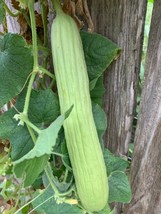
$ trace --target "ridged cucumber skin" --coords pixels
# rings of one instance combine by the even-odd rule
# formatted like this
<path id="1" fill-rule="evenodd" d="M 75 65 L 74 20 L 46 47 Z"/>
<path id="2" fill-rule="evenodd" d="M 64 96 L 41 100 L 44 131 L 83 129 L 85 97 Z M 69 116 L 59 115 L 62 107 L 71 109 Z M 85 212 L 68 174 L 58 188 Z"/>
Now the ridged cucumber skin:
<path id="1" fill-rule="evenodd" d="M 61 112 L 62 114 L 68 110 L 73 105 L 74 105 L 73 109 L 69 117 L 65 120 L 64 125 L 65 134 L 68 151 L 73 171 L 78 195 L 83 206 L 88 212 L 98 211 L 102 210 L 108 202 L 108 183 L 106 169 L 103 156 L 96 129 L 93 117 L 89 88 L 89 82 L 82 44 L 79 31 L 73 19 L 69 16 L 62 12 L 58 13 L 53 22 L 51 32 L 51 39 L 53 59 L 60 103 Z"/>

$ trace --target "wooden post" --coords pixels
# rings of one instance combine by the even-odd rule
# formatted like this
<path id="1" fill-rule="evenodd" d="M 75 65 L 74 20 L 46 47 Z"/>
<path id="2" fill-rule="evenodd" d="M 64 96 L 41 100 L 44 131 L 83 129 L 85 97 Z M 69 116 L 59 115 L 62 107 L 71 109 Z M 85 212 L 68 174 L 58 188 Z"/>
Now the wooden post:
<path id="1" fill-rule="evenodd" d="M 113 152 L 120 155 L 125 155 L 128 153 L 128 149 L 131 138 L 132 126 L 136 105 L 137 92 L 138 80 L 140 69 L 142 45 L 143 45 L 144 25 L 146 12 L 147 0 L 137 0 L 133 1 L 125 0 L 88 0 L 88 3 L 95 29 L 95 31 L 102 34 L 117 44 L 122 50 L 121 55 L 107 70 L 104 76 L 104 81 L 106 90 L 104 98 L 104 107 L 107 117 L 108 127 L 104 137 L 106 146 Z M 115 214 L 121 214 L 121 205 L 117 204 L 115 211 Z"/>
<path id="2" fill-rule="evenodd" d="M 154 0 L 154 6 L 151 26 L 149 38 L 149 42 L 147 54 L 144 85 L 141 99 L 140 114 L 135 137 L 135 146 L 132 165 L 131 172 L 131 179 L 133 199 L 130 205 L 125 208 L 124 213 L 129 214 L 161 214 L 161 20 L 161 0 Z"/>

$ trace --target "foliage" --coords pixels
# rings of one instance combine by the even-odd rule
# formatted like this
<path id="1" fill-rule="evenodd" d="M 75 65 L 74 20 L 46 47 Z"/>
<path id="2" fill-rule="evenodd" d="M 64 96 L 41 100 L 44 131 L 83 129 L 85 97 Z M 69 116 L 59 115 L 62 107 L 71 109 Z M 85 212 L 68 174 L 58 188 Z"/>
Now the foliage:
<path id="1" fill-rule="evenodd" d="M 3 110 L 0 116 L 0 148 L 2 148 L 0 155 L 0 173 L 3 180 L 0 186 L 1 191 L 1 195 L 6 203 L 11 201 L 12 206 L 5 208 L 5 213 L 29 213 L 35 210 L 38 212 L 44 212 L 48 214 L 53 213 L 67 213 L 86 213 L 86 211 L 82 208 L 75 188 L 73 176 L 65 141 L 64 133 L 62 125 L 64 121 L 70 114 L 71 108 L 65 115 L 60 115 L 59 100 L 58 100 L 55 77 L 50 66 L 49 61 L 50 52 L 47 46 L 47 31 L 40 36 L 36 30 L 35 14 L 33 5 L 34 1 L 29 1 L 20 1 L 18 8 L 14 2 L 13 4 L 20 14 L 25 17 L 27 25 L 32 33 L 32 43 L 25 36 L 4 32 L 0 39 L 0 100 L 0 106 Z M 117 45 L 99 34 L 82 31 L 81 35 L 90 83 L 90 91 L 93 109 L 93 115 L 97 131 L 104 155 L 110 189 L 109 203 L 114 202 L 129 202 L 131 198 L 131 193 L 127 177 L 125 171 L 128 166 L 127 160 L 113 155 L 108 150 L 104 148 L 103 135 L 107 126 L 107 121 L 106 116 L 102 108 L 102 103 L 104 91 L 103 80 L 103 73 L 113 60 L 119 56 L 120 50 Z M 4 22 L 4 3 L 0 3 L 0 23 Z M 42 15 L 42 24 L 44 29 L 47 29 L 47 17 Z M 113 214 L 108 205 L 99 214 L 109 213 Z M 40 0 L 42 11 L 44 15 L 44 4 Z M 28 23 L 29 17 L 26 18 L 28 10 L 31 22 Z M 43 61 L 41 60 L 43 54 Z"/>
<path id="2" fill-rule="evenodd" d="M 147 10 L 145 22 L 144 31 L 144 39 L 142 53 L 142 57 L 140 69 L 139 80 L 138 87 L 137 102 L 136 113 L 133 124 L 133 129 L 131 142 L 133 143 L 134 141 L 134 134 L 136 127 L 137 121 L 139 110 L 141 95 L 142 89 L 144 82 L 144 76 L 145 64 L 147 49 L 148 45 L 148 41 L 150 28 L 151 20 L 153 5 L 153 0 L 149 0 L 147 6 Z"/>

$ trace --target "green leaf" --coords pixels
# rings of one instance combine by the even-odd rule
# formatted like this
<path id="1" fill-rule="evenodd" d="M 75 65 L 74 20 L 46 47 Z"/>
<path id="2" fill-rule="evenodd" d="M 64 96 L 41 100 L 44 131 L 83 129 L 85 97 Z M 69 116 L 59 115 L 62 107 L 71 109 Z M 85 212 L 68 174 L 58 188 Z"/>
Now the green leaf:
<path id="1" fill-rule="evenodd" d="M 72 171 L 70 160 L 68 153 L 67 147 L 65 141 L 63 141 L 61 147 L 61 151 L 63 155 L 63 156 L 62 160 L 65 167 L 70 171 Z"/>
<path id="2" fill-rule="evenodd" d="M 3 2 L 1 0 L 0 5 L 0 24 L 2 24 L 4 20 L 5 15 L 5 11 Z"/>
<path id="3" fill-rule="evenodd" d="M 26 187 L 32 185 L 41 172 L 42 172 L 47 164 L 48 158 L 49 160 L 49 155 L 44 155 L 40 157 L 35 157 L 31 159 L 25 159 L 21 162 L 17 163 L 18 162 L 13 162 L 14 166 L 14 172 L 18 178 L 25 176 L 24 177 L 24 187 Z M 24 159 L 22 158 L 26 156 L 24 156 L 19 160 Z"/>
<path id="4" fill-rule="evenodd" d="M 111 210 L 108 204 L 107 204 L 104 209 L 96 213 L 99 214 L 114 214 L 112 210 L 111 212 Z"/>
<path id="5" fill-rule="evenodd" d="M 103 82 L 103 76 L 102 76 L 100 77 L 99 77 L 95 84 L 94 88 L 92 89 L 90 93 L 91 99 L 92 101 L 100 105 L 101 107 L 103 103 L 103 96 L 105 92 L 105 88 Z"/>
<path id="6" fill-rule="evenodd" d="M 105 70 L 110 64 L 118 55 L 120 51 L 120 50 L 117 45 L 105 37 L 104 37 L 101 35 L 95 33 L 91 33 L 83 31 L 82 30 L 81 35 L 82 41 L 84 50 L 88 73 L 90 81 L 99 78 Z"/>
<path id="7" fill-rule="evenodd" d="M 18 159 L 19 159 L 26 154 L 32 149 L 34 145 L 27 128 L 25 127 L 27 126 L 18 126 L 16 120 L 12 117 L 17 113 L 14 109 L 10 109 L 9 111 L 0 116 L 0 139 L 9 139 L 12 146 L 11 155 L 12 160 L 14 161 Z M 29 117 L 34 124 L 39 124 L 39 126 L 44 128 L 44 124 L 45 125 L 52 122 L 53 121 L 58 117 L 59 113 L 59 105 L 57 96 L 49 89 L 45 90 L 43 90 L 37 91 L 33 90 L 31 94 L 31 98 L 29 108 Z M 26 92 L 26 90 L 24 90 L 18 97 L 16 104 L 16 108 L 21 112 L 23 109 Z"/>
<path id="8" fill-rule="evenodd" d="M 33 144 L 34 145 L 27 129 L 26 126 L 18 126 L 16 120 L 12 118 L 16 113 L 17 112 L 13 109 L 10 109 L 9 111 L 0 116 L 0 139 L 7 139 L 10 141 L 12 148 L 11 152 L 11 156 L 12 160 L 16 160 L 16 159 L 20 158 L 27 153 L 33 148 Z"/>
<path id="9" fill-rule="evenodd" d="M 62 115 L 57 118 L 48 128 L 41 131 L 37 139 L 36 144 L 33 149 L 21 158 L 20 159 L 13 162 L 14 166 L 14 171 L 17 177 L 21 177 L 25 174 L 24 186 L 28 186 L 32 184 L 43 170 L 47 163 L 49 156 L 52 152 L 54 146 L 55 146 L 58 133 L 64 121 L 68 116 L 70 114 L 72 107 L 69 111 Z"/>
<path id="10" fill-rule="evenodd" d="M 65 204 L 67 203 L 57 204 L 56 202 L 52 196 L 54 196 L 54 192 L 50 189 L 46 189 L 43 194 L 34 201 L 33 200 L 32 204 L 36 211 L 45 212 L 47 214 L 80 214 L 84 214 L 84 211 L 79 208 L 75 205 Z M 35 197 L 37 195 L 36 193 Z M 38 194 L 38 191 L 37 192 Z"/>
<path id="11" fill-rule="evenodd" d="M 113 171 L 108 178 L 109 186 L 109 203 L 116 202 L 129 203 L 131 200 L 132 194 L 131 196 L 131 191 L 129 183 L 128 178 L 123 172 L 119 171 Z"/>
<path id="12" fill-rule="evenodd" d="M 26 125 L 24 126 L 16 126 L 18 127 L 16 132 L 11 136 L 10 137 L 9 139 L 12 147 L 11 153 L 11 157 L 12 161 L 14 161 L 24 156 L 25 155 L 33 148 L 34 144 L 30 135 L 26 126 Z"/>
<path id="13" fill-rule="evenodd" d="M 103 110 L 98 104 L 94 103 L 92 103 L 92 107 L 93 115 L 97 131 L 99 139 L 101 144 L 103 144 L 102 139 L 104 133 L 107 127 L 107 124 L 105 112 Z"/>
<path id="14" fill-rule="evenodd" d="M 47 165 L 46 170 L 42 177 L 44 186 L 46 187 L 50 185 L 50 183 L 48 176 L 50 177 L 50 180 L 54 183 L 60 193 L 61 191 L 62 193 L 67 191 L 69 189 L 73 182 L 73 175 L 71 178 L 69 181 L 70 182 L 60 182 L 58 178 L 55 176 L 54 176 L 50 165 L 48 163 L 48 167 Z M 46 171 L 48 174 L 48 175 L 47 177 Z"/>
<path id="15" fill-rule="evenodd" d="M 0 88 L 0 107 L 1 107 L 6 103 L 11 100 L 14 96 L 18 95 L 21 91 L 26 82 L 27 78 L 32 71 L 33 65 L 33 59 L 31 50 L 22 37 L 16 34 L 13 34 L 9 33 L 5 35 L 3 36 L 5 37 L 0 38 L 0 83 L 1 81 Z"/>
<path id="16" fill-rule="evenodd" d="M 55 120 L 60 114 L 60 110 L 58 98 L 56 94 L 50 89 L 45 89 L 47 90 L 32 90 L 29 107 L 29 111 L 28 113 L 30 121 L 35 124 L 40 124 L 44 125 L 44 123 L 47 124 L 49 124 Z M 17 109 L 21 112 L 23 110 L 24 102 L 25 102 L 26 88 L 18 97 L 16 104 Z"/>
<path id="17" fill-rule="evenodd" d="M 110 152 L 109 150 L 105 149 L 104 152 L 104 158 L 106 166 L 108 176 L 110 176 L 111 173 L 115 171 L 125 171 L 125 170 L 128 166 L 128 161 L 120 157 L 117 157 Z"/>

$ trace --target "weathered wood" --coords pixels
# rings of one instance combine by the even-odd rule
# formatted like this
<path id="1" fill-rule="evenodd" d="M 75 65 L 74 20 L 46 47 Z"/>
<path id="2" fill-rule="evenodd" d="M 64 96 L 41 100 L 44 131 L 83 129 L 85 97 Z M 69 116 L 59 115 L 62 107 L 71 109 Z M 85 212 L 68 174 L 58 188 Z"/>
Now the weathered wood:
<path id="1" fill-rule="evenodd" d="M 128 152 L 128 147 L 131 137 L 132 126 L 135 108 L 136 107 L 137 89 L 141 58 L 141 53 L 143 41 L 143 31 L 145 19 L 147 0 L 137 0 L 133 1 L 125 0 L 88 0 L 89 6 L 91 13 L 92 19 L 94 23 L 95 31 L 104 35 L 119 45 L 122 50 L 121 55 L 107 70 L 104 77 L 104 81 L 106 89 L 104 100 L 104 108 L 107 116 L 108 126 L 105 137 L 106 146 L 113 152 L 120 155 L 126 155 Z M 115 214 L 121 214 L 121 207 L 118 203 L 115 208 Z"/>
<path id="2" fill-rule="evenodd" d="M 125 213 L 130 214 L 161 214 L 161 20 L 161 0 L 155 0 L 151 26 L 149 38 L 149 42 L 147 54 L 145 74 L 145 80 L 141 100 L 140 114 L 136 132 L 135 141 L 135 147 L 134 151 L 132 167 L 131 172 L 131 180 L 133 196 L 133 199 L 130 205 L 125 209 Z"/>
<path id="3" fill-rule="evenodd" d="M 20 31 L 20 27 L 17 21 L 17 17 L 11 17 L 6 11 L 6 19 L 8 32 L 13 33 L 18 33 L 19 35 Z M 12 7 L 11 0 L 7 0 L 5 1 L 7 5 L 12 12 L 15 12 L 15 9 Z"/>
<path id="4" fill-rule="evenodd" d="M 118 60 L 110 66 L 105 74 L 104 83 L 105 83 L 106 91 L 104 99 L 104 108 L 106 112 L 108 121 L 108 127 L 107 131 L 105 135 L 105 141 L 108 148 L 113 152 L 120 154 L 127 154 L 128 150 L 128 145 L 130 141 L 131 135 L 131 131 L 136 101 L 136 96 L 141 57 L 141 52 L 143 40 L 143 28 L 145 19 L 146 7 L 146 0 L 138 0 L 134 1 L 124 0 L 88 0 L 89 6 L 94 24 L 95 31 L 100 33 L 106 36 L 113 41 L 118 44 L 122 51 L 121 55 Z"/>

